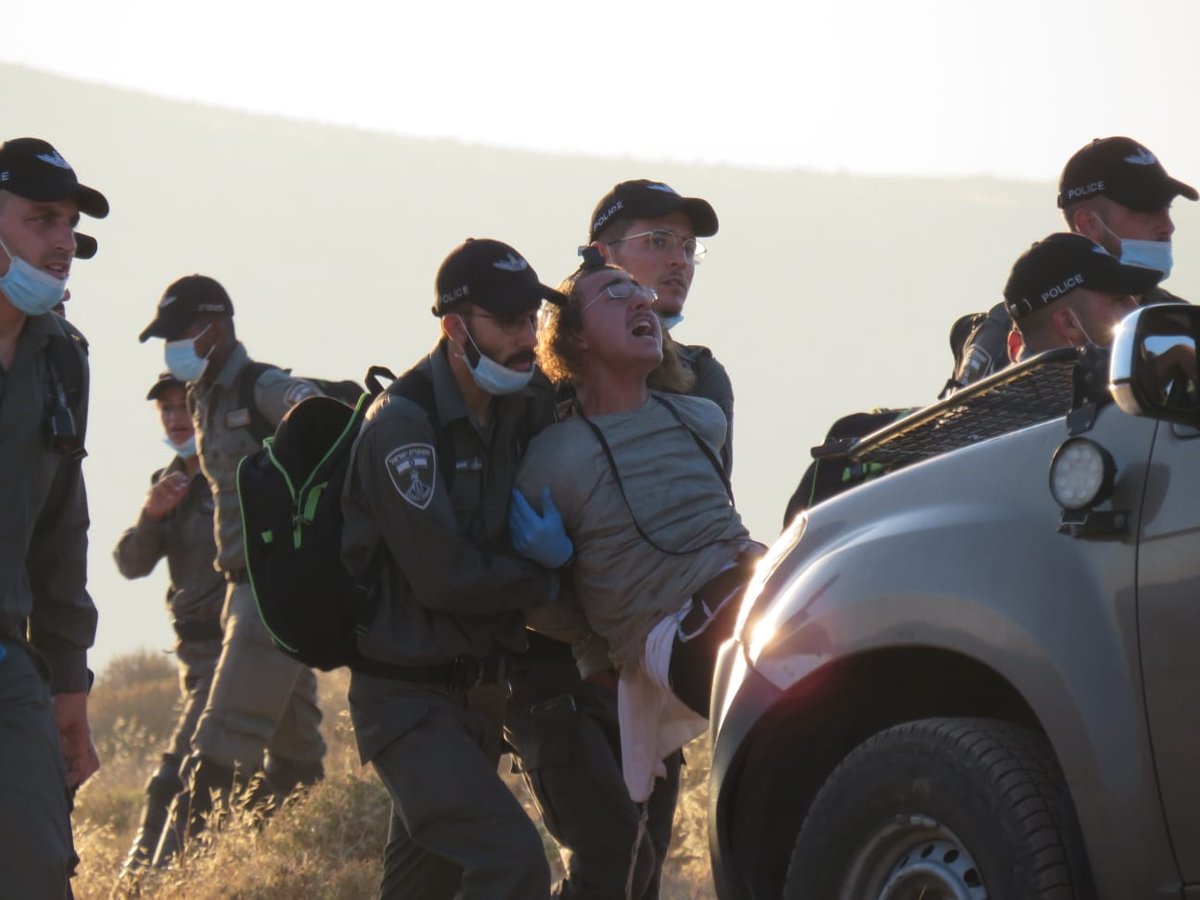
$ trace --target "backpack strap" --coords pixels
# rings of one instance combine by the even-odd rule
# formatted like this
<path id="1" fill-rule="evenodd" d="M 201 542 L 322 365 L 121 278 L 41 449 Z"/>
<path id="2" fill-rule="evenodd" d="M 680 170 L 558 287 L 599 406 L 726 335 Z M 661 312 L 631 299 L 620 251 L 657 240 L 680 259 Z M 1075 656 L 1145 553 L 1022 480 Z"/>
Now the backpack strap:
<path id="1" fill-rule="evenodd" d="M 50 335 L 45 346 L 45 355 L 49 377 L 45 394 L 46 416 L 55 449 L 65 453 L 77 461 L 85 458 L 86 414 L 86 369 L 88 342 L 82 333 L 52 313 L 51 320 L 58 326 L 57 333 Z"/>
<path id="2" fill-rule="evenodd" d="M 275 429 L 259 408 L 255 398 L 255 387 L 258 381 L 265 372 L 279 367 L 264 362 L 250 361 L 238 375 L 238 406 L 249 411 L 250 422 L 247 427 L 254 439 L 259 442 L 275 433 Z"/>

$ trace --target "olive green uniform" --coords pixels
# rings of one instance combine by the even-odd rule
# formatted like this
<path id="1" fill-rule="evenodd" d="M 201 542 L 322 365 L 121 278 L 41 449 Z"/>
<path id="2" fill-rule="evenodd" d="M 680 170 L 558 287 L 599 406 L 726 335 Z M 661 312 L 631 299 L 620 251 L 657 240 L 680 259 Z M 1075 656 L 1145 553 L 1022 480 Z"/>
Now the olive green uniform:
<path id="1" fill-rule="evenodd" d="M 208 694 L 221 648 L 220 617 L 225 595 L 225 579 L 214 567 L 216 552 L 213 530 L 214 503 L 204 475 L 198 471 L 191 479 L 187 492 L 180 504 L 159 520 L 148 519 L 143 510 L 136 523 L 123 533 L 113 554 L 121 575 L 132 580 L 148 576 L 165 556 L 170 578 L 165 602 L 177 637 L 175 649 L 178 660 L 183 705 L 166 753 L 179 761 L 190 751 L 191 739 Z M 154 472 L 150 485 L 175 474 L 186 474 L 186 463 L 178 456 L 165 468 Z"/>
<path id="2" fill-rule="evenodd" d="M 318 767 L 326 749 L 319 731 L 321 714 L 316 702 L 316 680 L 311 670 L 276 649 L 258 613 L 245 568 L 236 475 L 239 459 L 260 449 L 260 440 L 251 431 L 251 411 L 240 404 L 238 385 L 241 372 L 251 361 L 239 342 L 212 383 L 192 384 L 188 398 L 193 417 L 200 464 L 212 491 L 215 508 L 214 524 L 218 567 L 228 582 L 223 611 L 223 644 L 213 683 L 193 739 L 193 752 L 222 765 L 252 772 L 263 766 L 263 750 L 293 765 Z M 278 369 L 267 369 L 256 381 L 252 397 L 260 412 L 273 427 L 293 405 L 320 392 L 309 383 Z M 272 770 L 272 758 L 267 758 L 266 769 Z"/>
<path id="3" fill-rule="evenodd" d="M 374 404 L 358 441 L 344 496 L 343 559 L 350 570 L 371 584 L 378 612 L 358 647 L 368 659 L 397 666 L 395 677 L 352 673 L 349 702 L 361 758 L 372 763 L 392 796 L 393 812 L 381 892 L 384 897 L 480 897 L 528 900 L 549 895 L 549 870 L 537 831 L 497 774 L 504 706 L 503 657 L 526 648 L 523 608 L 552 602 L 558 591 L 558 576 L 512 554 L 507 536 L 507 512 L 518 461 L 533 428 L 552 420 L 552 402 L 547 390 L 494 398 L 491 424 L 481 428 L 472 421 L 449 364 L 444 340 L 420 366 L 431 381 L 437 423 L 412 399 L 386 392 Z"/>
<path id="4" fill-rule="evenodd" d="M 170 581 L 165 602 L 177 637 L 174 650 L 178 661 L 182 704 L 175 728 L 159 767 L 146 784 L 146 802 L 126 865 L 131 870 L 149 861 L 159 841 L 172 799 L 184 788 L 179 768 L 191 749 L 191 741 L 208 696 L 222 646 L 220 616 L 225 594 L 225 579 L 215 568 L 216 551 L 213 530 L 214 503 L 204 474 L 196 470 L 180 503 L 160 519 L 150 519 L 143 510 L 136 523 L 123 533 L 113 554 L 121 575 L 132 580 L 149 575 L 163 557 L 167 559 Z M 151 487 L 162 479 L 187 472 L 186 462 L 178 455 L 166 468 L 154 472 Z"/>
<path id="5" fill-rule="evenodd" d="M 0 371 L 0 585 L 0 735 L 0 893 L 14 897 L 64 897 L 76 858 L 72 843 L 65 765 L 52 706 L 52 693 L 87 691 L 86 652 L 94 640 L 97 613 L 85 587 L 88 513 L 80 462 L 50 448 L 45 430 L 50 366 L 45 348 L 51 340 L 60 340 L 68 326 L 51 313 L 26 319 L 11 366 Z M 75 410 L 77 430 L 82 434 L 86 422 L 87 366 L 81 352 L 83 406 Z"/>

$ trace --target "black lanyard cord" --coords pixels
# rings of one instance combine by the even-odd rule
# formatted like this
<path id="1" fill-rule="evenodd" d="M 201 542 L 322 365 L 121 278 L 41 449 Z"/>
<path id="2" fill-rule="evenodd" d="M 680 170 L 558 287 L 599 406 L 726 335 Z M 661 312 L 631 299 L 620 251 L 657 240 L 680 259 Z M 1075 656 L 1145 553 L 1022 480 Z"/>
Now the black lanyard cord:
<path id="1" fill-rule="evenodd" d="M 575 408 L 583 422 L 590 428 L 600 445 L 603 451 L 624 503 L 639 536 L 649 545 L 663 554 L 674 556 L 686 556 L 723 543 L 745 543 L 745 538 L 719 538 L 705 542 L 693 548 L 681 549 L 671 549 L 663 547 L 653 540 L 644 530 L 638 521 L 625 491 L 614 456 L 602 432 L 586 415 L 577 402 Z M 654 399 L 661 403 L 692 438 L 708 460 L 724 486 L 729 499 L 730 516 L 734 515 L 732 487 L 723 468 L 705 441 L 687 425 L 673 405 L 660 396 L 654 395 Z"/>

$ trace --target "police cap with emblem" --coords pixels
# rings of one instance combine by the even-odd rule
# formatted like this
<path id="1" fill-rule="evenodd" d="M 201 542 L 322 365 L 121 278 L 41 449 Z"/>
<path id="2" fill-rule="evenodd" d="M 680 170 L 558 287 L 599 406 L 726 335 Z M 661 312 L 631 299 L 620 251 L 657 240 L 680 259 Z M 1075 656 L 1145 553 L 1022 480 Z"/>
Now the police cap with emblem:
<path id="1" fill-rule="evenodd" d="M 1084 288 L 1102 293 L 1122 295 L 1140 295 L 1155 286 L 1162 279 L 1162 273 L 1154 269 L 1122 264 L 1102 247 L 1082 235 L 1067 233 L 1055 233 L 1036 243 L 1016 260 L 1004 290 L 1004 295 L 1010 314 L 1015 319 L 1048 305 L 1076 288 Z"/>
<path id="2" fill-rule="evenodd" d="M 27 137 L 8 140 L 0 146 L 0 188 L 30 201 L 55 201 L 74 196 L 81 212 L 96 218 L 104 218 L 109 212 L 109 203 L 99 191 L 81 184 L 67 161 L 46 141 Z"/>
<path id="3" fill-rule="evenodd" d="M 197 319 L 209 316 L 233 317 L 233 305 L 225 289 L 215 280 L 206 276 L 196 274 L 183 277 L 168 286 L 157 308 L 156 318 L 140 333 L 139 342 L 146 342 L 151 336 L 171 340 L 177 339 Z"/>
<path id="4" fill-rule="evenodd" d="M 1165 208 L 1177 196 L 1181 195 L 1195 202 L 1200 196 L 1194 188 L 1169 176 L 1154 154 L 1131 138 L 1116 136 L 1102 139 L 1095 139 L 1073 155 L 1064 168 L 1061 176 L 1057 204 L 1061 208 L 1092 196 L 1104 195 L 1134 211 L 1150 212 Z"/>
<path id="5" fill-rule="evenodd" d="M 691 222 L 697 237 L 708 237 L 717 233 L 719 225 L 715 211 L 708 202 L 700 198 L 684 197 L 665 183 L 642 179 L 619 182 L 599 202 L 591 216 L 588 240 L 595 241 L 598 234 L 615 221 L 624 218 L 656 218 L 680 211 L 684 212 Z"/>
<path id="6" fill-rule="evenodd" d="M 556 290 L 541 284 L 535 271 L 523 257 L 511 246 L 496 240 L 468 238 L 445 258 L 438 271 L 435 282 L 435 303 L 431 311 L 437 316 L 453 313 L 460 304 L 470 303 L 496 316 L 508 317 L 535 310 L 543 299 L 560 305 L 566 303 L 566 298 Z"/>

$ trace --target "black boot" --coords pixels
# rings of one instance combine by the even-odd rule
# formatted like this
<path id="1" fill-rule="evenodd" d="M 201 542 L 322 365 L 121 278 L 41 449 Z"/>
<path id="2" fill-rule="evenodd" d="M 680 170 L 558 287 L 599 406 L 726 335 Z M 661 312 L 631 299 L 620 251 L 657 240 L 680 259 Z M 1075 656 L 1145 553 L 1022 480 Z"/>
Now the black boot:
<path id="1" fill-rule="evenodd" d="M 179 773 L 180 760 L 172 754 L 164 754 L 162 765 L 146 785 L 146 799 L 138 831 L 122 868 L 121 879 L 129 878 L 134 872 L 150 862 L 158 845 L 172 799 L 184 789 Z"/>
<path id="2" fill-rule="evenodd" d="M 298 789 L 309 787 L 323 780 L 325 773 L 321 760 L 306 762 L 295 761 L 270 754 L 265 769 L 266 779 L 274 790 L 280 803 Z"/>
<path id="3" fill-rule="evenodd" d="M 264 820 L 272 815 L 293 792 L 310 786 L 324 779 L 324 770 L 321 761 L 299 762 L 271 755 L 263 771 L 258 773 L 252 780 L 249 788 L 241 797 L 239 806 Z"/>
<path id="4" fill-rule="evenodd" d="M 182 775 L 187 788 L 176 795 L 153 860 L 153 865 L 159 868 L 166 867 L 186 843 L 205 829 L 209 816 L 229 799 L 234 787 L 235 775 L 233 768 L 222 765 L 204 756 L 192 756 L 186 761 Z"/>

